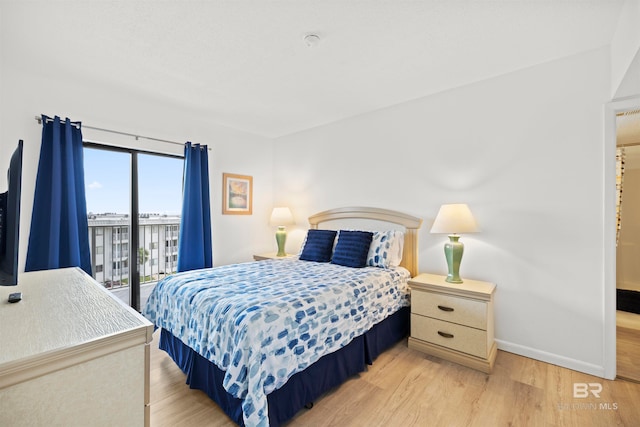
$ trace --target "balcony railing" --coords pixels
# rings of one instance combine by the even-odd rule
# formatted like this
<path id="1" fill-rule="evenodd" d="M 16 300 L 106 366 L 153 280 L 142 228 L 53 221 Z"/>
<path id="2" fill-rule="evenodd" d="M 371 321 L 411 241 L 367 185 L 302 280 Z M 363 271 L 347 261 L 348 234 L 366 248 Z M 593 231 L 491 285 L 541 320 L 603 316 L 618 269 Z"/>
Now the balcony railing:
<path id="1" fill-rule="evenodd" d="M 99 282 L 125 300 L 128 300 L 130 274 L 135 272 L 136 268 L 131 268 L 130 252 L 135 248 L 121 249 L 116 249 L 115 244 L 128 242 L 129 236 L 128 226 L 123 226 L 116 218 L 111 225 L 108 219 L 102 218 L 95 220 L 89 219 L 89 235 L 93 276 Z M 146 298 L 157 281 L 177 271 L 177 246 L 173 246 L 179 235 L 179 231 L 152 232 L 153 224 L 139 224 L 138 268 L 141 287 L 141 305 L 145 302 Z M 162 217 L 162 225 L 175 225 L 179 227 L 180 217 L 170 218 Z M 125 261 L 128 266 L 122 266 Z M 126 298 L 121 296 L 122 292 Z"/>

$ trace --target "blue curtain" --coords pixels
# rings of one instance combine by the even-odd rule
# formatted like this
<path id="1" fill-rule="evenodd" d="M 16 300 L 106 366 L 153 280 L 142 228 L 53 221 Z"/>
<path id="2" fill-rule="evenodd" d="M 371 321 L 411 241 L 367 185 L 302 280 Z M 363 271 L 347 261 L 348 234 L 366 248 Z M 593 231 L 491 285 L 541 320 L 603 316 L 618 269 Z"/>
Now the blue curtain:
<path id="1" fill-rule="evenodd" d="M 43 129 L 31 224 L 25 270 L 30 271 L 68 267 L 79 267 L 91 275 L 91 266 L 84 180 L 82 135 L 79 122 L 72 122 L 67 118 L 63 123 L 57 115 L 54 119 L 43 115 L 42 120 Z"/>
<path id="2" fill-rule="evenodd" d="M 210 204 L 208 161 L 208 149 L 206 145 L 202 146 L 198 144 L 193 145 L 187 141 L 184 153 L 183 200 L 178 249 L 178 272 L 212 267 L 212 250 Z"/>

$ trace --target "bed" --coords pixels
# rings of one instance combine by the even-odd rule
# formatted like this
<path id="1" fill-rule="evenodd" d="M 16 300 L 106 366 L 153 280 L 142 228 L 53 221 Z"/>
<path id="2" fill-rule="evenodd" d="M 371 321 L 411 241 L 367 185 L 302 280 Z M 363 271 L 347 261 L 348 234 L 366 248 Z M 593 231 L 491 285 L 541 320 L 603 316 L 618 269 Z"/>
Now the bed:
<path id="1" fill-rule="evenodd" d="M 406 336 L 409 330 L 409 299 L 407 280 L 417 274 L 417 235 L 422 219 L 394 211 L 375 208 L 340 208 L 319 213 L 309 218 L 310 228 L 301 254 L 296 257 L 237 264 L 176 274 L 160 281 L 149 298 L 143 314 L 161 330 L 159 345 L 185 373 L 190 387 L 204 390 L 236 424 L 251 426 L 276 426 L 286 421 L 325 392 L 365 369 L 382 352 Z M 370 249 L 365 266 L 354 266 L 340 257 L 351 250 L 356 240 Z M 332 242 L 330 263 L 314 258 L 316 238 L 321 235 L 324 240 Z M 392 248 L 396 261 L 383 260 L 378 249 L 395 238 L 400 239 L 401 255 Z"/>

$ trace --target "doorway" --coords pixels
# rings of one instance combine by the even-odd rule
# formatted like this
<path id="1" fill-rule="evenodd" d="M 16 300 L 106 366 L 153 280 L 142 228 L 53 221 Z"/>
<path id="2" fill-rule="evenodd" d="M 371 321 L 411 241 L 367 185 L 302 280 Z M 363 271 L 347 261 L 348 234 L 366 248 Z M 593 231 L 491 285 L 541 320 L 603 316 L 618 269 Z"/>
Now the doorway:
<path id="1" fill-rule="evenodd" d="M 640 366 L 636 362 L 640 354 L 640 265 L 638 261 L 640 257 L 640 109 L 623 111 L 616 114 L 617 178 L 618 222 L 616 254 L 616 371 L 619 378 L 640 382 Z"/>

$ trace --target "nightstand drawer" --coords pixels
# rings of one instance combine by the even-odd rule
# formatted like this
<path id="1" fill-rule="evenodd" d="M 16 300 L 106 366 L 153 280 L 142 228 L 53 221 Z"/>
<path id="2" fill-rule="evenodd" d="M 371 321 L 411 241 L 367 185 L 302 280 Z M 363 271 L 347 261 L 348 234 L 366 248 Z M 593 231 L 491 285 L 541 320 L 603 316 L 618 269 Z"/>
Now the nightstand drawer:
<path id="1" fill-rule="evenodd" d="M 411 318 L 411 336 L 418 339 L 465 353 L 482 358 L 487 358 L 488 354 L 487 341 L 487 333 L 485 331 L 418 315 L 412 313 Z"/>
<path id="2" fill-rule="evenodd" d="M 411 311 L 413 313 L 476 328 L 486 330 L 487 326 L 487 306 L 486 302 L 451 296 L 436 293 L 412 290 L 411 297 Z"/>

